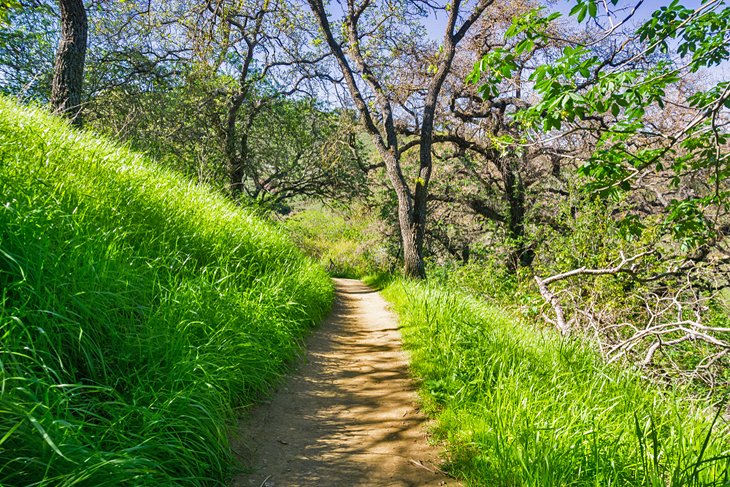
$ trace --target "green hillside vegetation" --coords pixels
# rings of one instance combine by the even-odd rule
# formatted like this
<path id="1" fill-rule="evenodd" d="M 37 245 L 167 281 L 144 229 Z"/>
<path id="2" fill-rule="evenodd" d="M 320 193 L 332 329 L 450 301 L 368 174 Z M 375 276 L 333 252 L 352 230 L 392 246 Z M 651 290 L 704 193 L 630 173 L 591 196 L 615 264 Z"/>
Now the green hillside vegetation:
<path id="1" fill-rule="evenodd" d="M 405 346 L 411 351 L 413 372 L 422 382 L 421 390 L 427 410 L 437 418 L 436 436 L 445 441 L 452 473 L 467 480 L 468 485 L 531 486 L 724 486 L 730 483 L 730 431 L 727 424 L 706 401 L 692 399 L 680 390 L 668 390 L 651 384 L 630 369 L 608 364 L 583 340 L 566 340 L 551 329 L 540 329 L 521 322 L 508 313 L 458 291 L 448 290 L 438 284 L 385 279 L 383 292 L 400 316 Z"/>
<path id="2" fill-rule="evenodd" d="M 233 463 L 226 430 L 237 409 L 249 405 L 277 380 L 297 353 L 306 330 L 325 316 L 334 293 L 325 271 L 300 253 L 280 231 L 242 210 L 209 189 L 192 184 L 135 153 L 85 133 L 70 130 L 65 123 L 39 110 L 21 108 L 6 99 L 0 99 L 0 477 L 8 485 L 88 486 L 147 485 L 219 485 L 229 479 Z"/>
<path id="3" fill-rule="evenodd" d="M 387 245 L 375 227 L 376 221 L 372 216 L 367 214 L 366 209 L 354 206 L 350 209 L 339 211 L 326 208 L 313 208 L 303 209 L 285 220 L 284 225 L 292 239 L 305 253 L 313 258 L 326 268 L 331 275 L 339 277 L 355 278 L 389 268 L 393 265 Z"/>

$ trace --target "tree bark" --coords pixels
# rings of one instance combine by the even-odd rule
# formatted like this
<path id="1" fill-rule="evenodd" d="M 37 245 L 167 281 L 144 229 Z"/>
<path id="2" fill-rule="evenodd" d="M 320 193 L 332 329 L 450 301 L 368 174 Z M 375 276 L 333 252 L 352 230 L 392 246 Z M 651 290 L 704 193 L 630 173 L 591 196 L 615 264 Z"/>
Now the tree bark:
<path id="1" fill-rule="evenodd" d="M 530 267 L 534 259 L 534 250 L 525 242 L 525 216 L 526 210 L 525 187 L 519 168 L 515 166 L 518 162 L 511 158 L 505 158 L 501 165 L 501 169 L 505 190 L 505 194 L 509 209 L 508 229 L 510 237 L 514 242 L 515 247 L 510 259 L 510 267 L 512 271 L 516 271 L 520 267 Z M 522 160 L 523 166 L 526 161 Z"/>
<path id="2" fill-rule="evenodd" d="M 88 23 L 85 7 L 82 0 L 60 0 L 61 22 L 61 36 L 55 60 L 54 74 L 52 84 L 51 104 L 56 112 L 69 118 L 73 124 L 80 127 L 82 123 L 81 110 L 81 97 L 85 59 L 87 44 Z"/>

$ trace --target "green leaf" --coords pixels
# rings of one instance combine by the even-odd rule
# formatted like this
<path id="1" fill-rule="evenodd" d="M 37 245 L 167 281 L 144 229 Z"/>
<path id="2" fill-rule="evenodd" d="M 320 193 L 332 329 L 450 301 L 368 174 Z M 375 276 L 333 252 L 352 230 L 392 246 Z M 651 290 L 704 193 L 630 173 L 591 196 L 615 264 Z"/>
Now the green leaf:
<path id="1" fill-rule="evenodd" d="M 524 52 L 529 51 L 533 48 L 534 44 L 534 41 L 530 39 L 524 39 L 517 44 L 515 48 L 515 52 L 518 54 L 522 54 Z"/>
<path id="2" fill-rule="evenodd" d="M 588 13 L 591 18 L 595 18 L 597 15 L 597 5 L 595 1 L 590 1 L 588 4 Z"/>

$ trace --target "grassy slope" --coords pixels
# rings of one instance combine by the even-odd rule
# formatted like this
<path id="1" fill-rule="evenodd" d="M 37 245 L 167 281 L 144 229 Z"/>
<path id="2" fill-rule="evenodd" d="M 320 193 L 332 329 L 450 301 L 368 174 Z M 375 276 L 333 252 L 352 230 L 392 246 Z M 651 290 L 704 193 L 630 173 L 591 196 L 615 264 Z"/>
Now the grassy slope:
<path id="1" fill-rule="evenodd" d="M 156 167 L 145 158 L 87 134 L 75 132 L 43 112 L 21 108 L 0 97 L 0 485 L 220 485 L 230 475 L 231 459 L 225 430 L 237 407 L 248 404 L 284 371 L 286 362 L 293 358 L 308 327 L 320 320 L 329 308 L 334 293 L 325 272 L 302 256 L 282 234 L 208 191 Z"/>
<path id="2" fill-rule="evenodd" d="M 446 441 L 452 472 L 468 480 L 469 485 L 502 486 L 600 486 L 729 485 L 730 427 L 719 417 L 709 438 L 714 412 L 700 403 L 692 404 L 688 397 L 650 386 L 633 372 L 605 364 L 593 351 L 576 341 L 566 342 L 551 330 L 537 330 L 476 299 L 432 285 L 395 280 L 383 290 L 401 317 L 405 344 L 411 350 L 413 370 L 423 382 L 422 392 L 428 409 L 438 420 L 437 435 Z"/>

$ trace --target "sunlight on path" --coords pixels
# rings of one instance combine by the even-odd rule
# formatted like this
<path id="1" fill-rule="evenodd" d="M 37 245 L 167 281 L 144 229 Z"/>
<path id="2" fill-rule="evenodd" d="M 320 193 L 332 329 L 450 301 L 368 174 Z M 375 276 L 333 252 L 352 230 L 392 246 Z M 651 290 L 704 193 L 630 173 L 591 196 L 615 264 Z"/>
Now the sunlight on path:
<path id="1" fill-rule="evenodd" d="M 428 444 L 424 426 L 425 419 L 417 409 L 415 389 L 408 375 L 407 356 L 402 350 L 396 319 L 386 308 L 386 302 L 375 292 L 356 280 L 336 279 L 337 299 L 331 316 L 309 339 L 306 361 L 269 401 L 256 408 L 240 426 L 240 438 L 234 441 L 234 448 L 245 462 L 253 466 L 252 473 L 237 477 L 233 485 L 237 487 L 340 486 L 419 486 L 459 485 L 438 470 L 438 450 Z"/>

